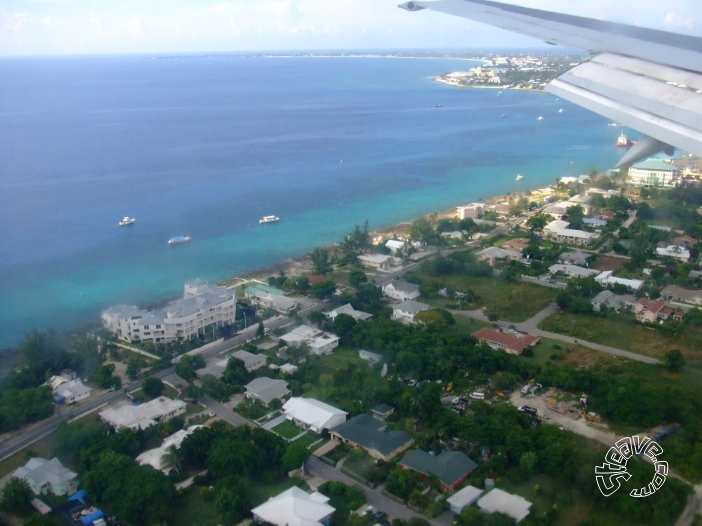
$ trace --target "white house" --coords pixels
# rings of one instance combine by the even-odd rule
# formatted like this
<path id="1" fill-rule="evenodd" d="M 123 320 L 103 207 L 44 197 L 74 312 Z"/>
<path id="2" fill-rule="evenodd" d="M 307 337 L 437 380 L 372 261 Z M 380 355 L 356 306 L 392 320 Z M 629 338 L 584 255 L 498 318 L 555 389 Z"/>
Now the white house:
<path id="1" fill-rule="evenodd" d="M 101 315 L 103 325 L 120 339 L 131 342 L 147 341 L 160 342 L 170 342 L 190 338 L 202 333 L 211 326 L 221 326 L 234 323 L 236 307 L 236 293 L 224 287 L 212 286 L 201 280 L 196 280 L 185 284 L 183 298 L 170 303 L 163 308 L 151 311 L 140 309 L 135 306 L 120 305 L 106 309 Z"/>
<path id="2" fill-rule="evenodd" d="M 57 401 L 69 404 L 75 403 L 89 397 L 91 392 L 91 388 L 83 384 L 80 379 L 76 379 L 62 383 L 53 391 L 54 397 Z"/>
<path id="3" fill-rule="evenodd" d="M 329 498 L 317 492 L 310 494 L 297 487 L 293 487 L 274 497 L 252 510 L 254 520 L 280 526 L 319 526 L 328 525 L 332 515 L 337 510 L 328 504 Z"/>
<path id="4" fill-rule="evenodd" d="M 522 258 L 521 252 L 511 250 L 507 250 L 499 247 L 492 246 L 484 249 L 477 253 L 477 259 L 480 261 L 487 261 L 492 267 L 496 262 L 514 260 L 518 260 Z"/>
<path id="5" fill-rule="evenodd" d="M 483 216 L 485 212 L 485 203 L 472 203 L 467 205 L 457 207 L 457 214 L 458 218 L 462 220 L 468 218 L 474 219 L 479 218 Z"/>
<path id="6" fill-rule="evenodd" d="M 338 307 L 333 310 L 324 314 L 331 320 L 335 320 L 336 316 L 340 314 L 346 314 L 350 316 L 357 321 L 364 321 L 371 318 L 373 314 L 366 313 L 362 311 L 355 310 L 351 304 L 347 303 L 345 305 Z"/>
<path id="7" fill-rule="evenodd" d="M 385 245 L 391 252 L 394 255 L 396 255 L 398 251 L 403 251 L 406 245 L 405 242 L 398 240 L 391 239 L 386 242 Z"/>
<path id="8" fill-rule="evenodd" d="M 587 232 L 580 230 L 568 228 L 569 224 L 568 222 L 561 220 L 556 220 L 545 226 L 543 230 L 550 237 L 555 238 L 557 242 L 578 245 L 588 245 L 597 235 L 593 233 Z"/>
<path id="9" fill-rule="evenodd" d="M 512 517 L 518 523 L 522 522 L 529 514 L 532 503 L 517 495 L 510 494 L 498 488 L 494 488 L 484 496 L 477 501 L 478 507 L 485 513 L 490 514 L 496 512 L 503 513 Z"/>
<path id="10" fill-rule="evenodd" d="M 690 258 L 691 255 L 689 250 L 683 246 L 675 245 L 669 245 L 666 247 L 656 247 L 656 255 L 660 257 L 667 257 L 680 260 L 680 261 L 687 262 Z"/>
<path id="11" fill-rule="evenodd" d="M 30 459 L 25 465 L 17 469 L 13 474 L 14 477 L 26 481 L 36 496 L 51 493 L 57 496 L 61 496 L 74 493 L 77 489 L 79 484 L 78 475 L 62 465 L 60 461 L 56 458 L 49 460 L 39 457 L 35 457 Z"/>
<path id="12" fill-rule="evenodd" d="M 124 427 L 134 429 L 145 429 L 159 422 L 164 422 L 185 413 L 187 404 L 183 401 L 179 400 L 173 400 L 162 396 L 140 405 L 123 405 L 117 408 L 109 408 L 99 413 L 101 419 L 112 426 L 116 429 Z"/>
<path id="13" fill-rule="evenodd" d="M 400 280 L 393 280 L 381 286 L 381 288 L 384 295 L 391 299 L 399 301 L 413 300 L 420 296 L 420 289 L 419 285 Z"/>
<path id="14" fill-rule="evenodd" d="M 288 314 L 294 311 L 298 305 L 294 299 L 281 295 L 264 292 L 259 292 L 249 298 L 253 304 L 262 308 L 270 308 L 275 310 L 281 314 Z"/>
<path id="15" fill-rule="evenodd" d="M 600 285 L 605 286 L 609 285 L 618 284 L 623 285 L 630 288 L 634 290 L 638 290 L 644 285 L 644 281 L 636 279 L 632 279 L 620 278 L 613 276 L 613 271 L 603 271 L 594 278 Z"/>
<path id="16" fill-rule="evenodd" d="M 305 426 L 318 433 L 325 429 L 332 429 L 338 425 L 346 421 L 347 412 L 341 410 L 315 399 L 309 398 L 291 397 L 283 406 L 283 412 L 285 413 L 286 419 L 294 421 L 297 425 Z"/>
<path id="17" fill-rule="evenodd" d="M 476 503 L 484 491 L 469 485 L 457 492 L 447 499 L 451 511 L 457 514 L 459 514 L 466 508 Z"/>
<path id="18" fill-rule="evenodd" d="M 357 260 L 364 266 L 375 268 L 381 270 L 385 270 L 389 269 L 392 265 L 393 257 L 389 255 L 373 254 L 368 254 L 364 255 L 360 255 Z"/>
<path id="19" fill-rule="evenodd" d="M 232 353 L 232 358 L 238 359 L 244 363 L 245 368 L 248 372 L 252 372 L 266 365 L 267 361 L 266 355 L 262 354 L 255 354 L 244 350 L 240 350 Z"/>
<path id="20" fill-rule="evenodd" d="M 144 452 L 137 456 L 136 461 L 141 465 L 151 465 L 153 468 L 166 474 L 170 471 L 171 466 L 164 465 L 163 458 L 171 446 L 179 449 L 184 439 L 198 429 L 204 427 L 201 425 L 190 426 L 187 430 L 182 429 L 171 435 L 163 440 L 161 446 Z"/>
<path id="21" fill-rule="evenodd" d="M 548 268 L 551 274 L 562 273 L 570 277 L 592 277 L 600 274 L 600 271 L 592 269 L 585 268 L 580 266 L 568 264 L 555 264 Z"/>
<path id="22" fill-rule="evenodd" d="M 393 306 L 392 320 L 394 320 L 411 323 L 414 322 L 414 318 L 417 313 L 430 310 L 430 306 L 429 305 L 411 300 L 407 300 Z"/>
<path id="23" fill-rule="evenodd" d="M 305 325 L 300 325 L 280 338 L 288 344 L 294 346 L 298 346 L 304 343 L 308 346 L 310 353 L 317 355 L 324 355 L 332 353 L 334 349 L 338 347 L 339 341 L 339 337 L 331 333 L 326 332 L 316 328 Z"/>

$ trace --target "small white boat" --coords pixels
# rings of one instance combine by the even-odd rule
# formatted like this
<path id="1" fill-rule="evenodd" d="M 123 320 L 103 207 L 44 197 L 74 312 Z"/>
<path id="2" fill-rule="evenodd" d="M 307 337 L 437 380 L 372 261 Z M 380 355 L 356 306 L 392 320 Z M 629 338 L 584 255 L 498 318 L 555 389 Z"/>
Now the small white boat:
<path id="1" fill-rule="evenodd" d="M 191 241 L 191 237 L 189 236 L 176 236 L 174 237 L 173 237 L 168 240 L 168 244 L 176 244 L 183 243 Z"/>
<path id="2" fill-rule="evenodd" d="M 563 108 L 561 108 L 557 111 L 560 113 L 563 113 L 564 109 L 563 111 Z"/>
<path id="3" fill-rule="evenodd" d="M 519 181 L 523 179 L 523 176 L 521 174 L 517 174 L 516 178 L 514 179 L 517 181 Z"/>
<path id="4" fill-rule="evenodd" d="M 541 121 L 545 118 L 542 116 L 538 116 L 537 120 L 540 121 Z"/>
<path id="5" fill-rule="evenodd" d="M 271 223 L 279 221 L 281 219 L 277 216 L 273 215 L 268 215 L 270 216 L 265 216 L 260 219 L 259 218 L 259 223 L 262 224 Z"/>
<path id="6" fill-rule="evenodd" d="M 136 220 L 136 218 L 127 216 L 126 216 L 120 221 L 119 222 L 119 226 L 125 226 L 133 224 Z"/>

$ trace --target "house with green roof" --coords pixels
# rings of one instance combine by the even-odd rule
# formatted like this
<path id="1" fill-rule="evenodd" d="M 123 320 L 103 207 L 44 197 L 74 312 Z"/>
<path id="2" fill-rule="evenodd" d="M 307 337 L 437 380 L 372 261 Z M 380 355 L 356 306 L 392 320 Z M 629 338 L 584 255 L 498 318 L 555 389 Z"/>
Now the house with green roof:
<path id="1" fill-rule="evenodd" d="M 627 174 L 627 184 L 638 187 L 672 188 L 682 185 L 682 175 L 680 169 L 675 165 L 662 159 L 653 158 L 649 158 L 630 167 Z"/>
<path id="2" fill-rule="evenodd" d="M 363 449 L 373 458 L 388 461 L 397 455 L 410 448 L 414 443 L 414 439 L 406 431 L 396 431 L 386 430 L 386 423 L 375 419 L 367 414 L 361 414 L 335 427 L 331 432 L 332 439 Z"/>
<path id="3" fill-rule="evenodd" d="M 441 484 L 444 491 L 452 492 L 457 489 L 478 466 L 475 462 L 468 457 L 464 453 L 456 451 L 444 451 L 438 455 L 419 450 L 412 450 L 407 453 L 398 464 L 401 469 L 406 469 L 415 471 L 424 476 L 432 477 L 436 477 Z"/>

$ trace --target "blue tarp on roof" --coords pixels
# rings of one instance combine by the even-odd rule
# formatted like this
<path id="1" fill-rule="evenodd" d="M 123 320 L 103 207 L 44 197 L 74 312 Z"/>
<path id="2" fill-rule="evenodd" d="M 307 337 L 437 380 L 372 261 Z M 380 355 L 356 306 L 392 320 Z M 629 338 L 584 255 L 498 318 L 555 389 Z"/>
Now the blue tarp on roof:
<path id="1" fill-rule="evenodd" d="M 80 490 L 74 494 L 67 499 L 67 502 L 71 502 L 81 500 L 85 500 L 87 496 L 87 492 L 84 490 Z"/>
<path id="2" fill-rule="evenodd" d="M 82 524 L 85 526 L 90 526 L 93 522 L 94 521 L 100 518 L 104 517 L 104 513 L 100 510 L 96 510 L 96 511 L 90 514 L 85 516 L 80 519 Z"/>

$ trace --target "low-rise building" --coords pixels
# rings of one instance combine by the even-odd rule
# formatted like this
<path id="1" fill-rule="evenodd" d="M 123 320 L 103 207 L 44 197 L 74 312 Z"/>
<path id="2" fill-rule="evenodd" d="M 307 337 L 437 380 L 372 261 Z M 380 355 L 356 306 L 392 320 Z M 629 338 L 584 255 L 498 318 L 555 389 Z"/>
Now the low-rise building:
<path id="1" fill-rule="evenodd" d="M 357 321 L 364 321 L 371 318 L 373 315 L 365 312 L 354 309 L 350 303 L 348 303 L 330 311 L 325 314 L 329 319 L 334 320 L 338 314 L 346 314 L 350 316 Z"/>
<path id="2" fill-rule="evenodd" d="M 594 311 L 598 312 L 605 308 L 617 311 L 630 309 L 636 301 L 635 297 L 632 295 L 618 295 L 608 290 L 604 290 L 597 294 L 591 301 L 592 306 Z"/>
<path id="3" fill-rule="evenodd" d="M 252 372 L 260 368 L 265 366 L 267 362 L 267 356 L 264 354 L 255 354 L 244 350 L 240 350 L 233 353 L 231 357 L 233 359 L 237 359 L 243 362 L 245 368 L 248 372 Z M 226 369 L 226 362 L 225 367 Z"/>
<path id="4" fill-rule="evenodd" d="M 335 427 L 331 432 L 332 439 L 348 444 L 354 447 L 359 447 L 366 451 L 370 457 L 388 462 L 397 455 L 410 448 L 414 443 L 414 439 L 406 431 L 395 431 L 387 430 L 385 422 L 378 420 L 367 414 L 361 414 Z"/>
<path id="5" fill-rule="evenodd" d="M 29 485 L 35 495 L 46 495 L 48 492 L 57 496 L 69 495 L 73 493 L 77 490 L 79 484 L 78 475 L 67 468 L 55 457 L 49 460 L 39 457 L 33 457 L 25 465 L 15 470 L 13 477 L 23 480 Z"/>
<path id="6" fill-rule="evenodd" d="M 411 300 L 407 300 L 393 306 L 392 320 L 408 323 L 413 323 L 416 315 L 420 312 L 431 310 L 429 305 Z"/>
<path id="7" fill-rule="evenodd" d="M 643 286 L 644 280 L 621 278 L 613 276 L 613 271 L 603 271 L 595 277 L 596 282 L 604 287 L 617 284 L 622 285 L 636 291 L 640 289 Z"/>
<path id="8" fill-rule="evenodd" d="M 477 464 L 463 453 L 455 451 L 444 451 L 438 455 L 433 455 L 424 451 L 418 450 L 413 450 L 405 454 L 399 463 L 400 469 L 407 469 L 415 471 L 425 476 L 436 477 L 442 485 L 443 490 L 451 492 L 458 488 L 465 479 L 477 468 Z"/>
<path id="9" fill-rule="evenodd" d="M 364 266 L 381 270 L 387 270 L 391 268 L 393 263 L 393 257 L 389 255 L 373 254 L 367 254 L 358 256 L 358 261 Z"/>
<path id="10" fill-rule="evenodd" d="M 404 241 L 392 239 L 386 242 L 385 245 L 390 251 L 392 255 L 396 255 L 398 251 L 403 251 L 406 245 Z"/>
<path id="11" fill-rule="evenodd" d="M 306 344 L 311 354 L 318 355 L 324 355 L 332 353 L 334 349 L 338 347 L 339 341 L 339 337 L 331 333 L 326 332 L 316 328 L 305 325 L 301 325 L 281 337 L 288 345 L 295 346 Z"/>
<path id="12" fill-rule="evenodd" d="M 212 286 L 199 279 L 185 284 L 183 298 L 172 302 L 160 309 L 149 311 L 132 306 L 121 305 L 109 308 L 102 312 L 101 317 L 103 325 L 120 339 L 130 342 L 150 341 L 159 343 L 176 341 L 191 338 L 204 333 L 206 329 L 212 326 L 218 327 L 234 323 L 236 308 L 236 293 L 224 287 Z"/>
<path id="13" fill-rule="evenodd" d="M 496 350 L 501 350 L 511 354 L 515 354 L 520 355 L 526 348 L 535 346 L 539 341 L 539 337 L 528 334 L 523 334 L 519 333 L 511 334 L 504 333 L 492 328 L 484 327 L 471 334 L 478 340 L 480 344 L 485 344 Z"/>
<path id="14" fill-rule="evenodd" d="M 558 242 L 581 246 L 590 244 L 597 236 L 596 234 L 580 230 L 568 228 L 570 223 L 562 220 L 556 220 L 545 226 L 543 230 L 549 237 L 554 239 Z"/>
<path id="15" fill-rule="evenodd" d="M 420 288 L 418 284 L 410 283 L 403 280 L 393 280 L 382 285 L 381 289 L 384 295 L 389 298 L 398 301 L 403 301 L 417 299 L 420 295 Z"/>
<path id="16" fill-rule="evenodd" d="M 668 320 L 669 318 L 674 317 L 677 319 L 682 319 L 685 315 L 680 311 L 676 312 L 674 309 L 666 305 L 664 301 L 660 300 L 651 300 L 647 298 L 640 298 L 633 306 L 637 321 L 651 323 Z"/>
<path id="17" fill-rule="evenodd" d="M 257 293 L 249 298 L 252 304 L 260 308 L 265 309 L 270 308 L 281 314 L 287 315 L 293 312 L 297 309 L 298 305 L 295 299 L 281 295 L 266 293 Z"/>
<path id="18" fill-rule="evenodd" d="M 672 188 L 681 185 L 682 177 L 679 168 L 673 164 L 660 159 L 652 158 L 635 164 L 629 168 L 627 176 L 627 184 L 637 187 L 643 187 Z"/>
<path id="19" fill-rule="evenodd" d="M 464 509 L 476 503 L 484 491 L 475 487 L 468 485 L 457 492 L 447 499 L 451 511 L 456 514 L 460 514 Z"/>
<path id="20" fill-rule="evenodd" d="M 271 498 L 263 504 L 251 510 L 254 520 L 277 526 L 326 526 L 330 524 L 331 517 L 336 510 L 328 504 L 329 498 L 317 492 L 310 494 L 299 488 L 293 487 L 278 495 Z"/>
<path id="21" fill-rule="evenodd" d="M 255 379 L 245 386 L 246 391 L 244 395 L 248 398 L 260 401 L 264 406 L 268 406 L 274 399 L 282 400 L 291 393 L 288 387 L 288 383 L 283 380 L 279 380 L 266 377 L 261 377 Z"/>
<path id="22" fill-rule="evenodd" d="M 665 247 L 656 247 L 656 256 L 664 258 L 670 258 L 679 260 L 683 262 L 687 262 L 689 260 L 691 255 L 689 250 L 683 246 L 677 245 L 669 245 Z"/>
<path id="23" fill-rule="evenodd" d="M 498 488 L 494 488 L 481 498 L 477 502 L 478 507 L 485 513 L 489 514 L 497 512 L 505 514 L 513 518 L 517 524 L 521 523 L 529 514 L 532 503 L 517 495 L 510 494 Z"/>
<path id="24" fill-rule="evenodd" d="M 558 259 L 560 263 L 565 264 L 583 266 L 587 266 L 590 257 L 592 257 L 592 254 L 578 250 L 574 251 L 567 251 L 560 254 Z"/>
<path id="25" fill-rule="evenodd" d="M 469 218 L 474 219 L 479 218 L 483 216 L 485 212 L 485 203 L 472 203 L 467 205 L 457 207 L 457 217 L 461 220 Z"/>
<path id="26" fill-rule="evenodd" d="M 521 259 L 521 252 L 509 250 L 493 246 L 484 249 L 477 253 L 477 257 L 478 261 L 487 261 L 493 267 L 496 263 L 513 260 L 517 260 Z"/>
<path id="27" fill-rule="evenodd" d="M 661 299 L 668 301 L 683 303 L 698 306 L 702 305 L 702 290 L 687 289 L 676 285 L 668 285 L 661 290 Z"/>
<path id="28" fill-rule="evenodd" d="M 187 430 L 182 429 L 171 435 L 163 440 L 161 446 L 146 451 L 137 456 L 136 461 L 141 465 L 149 465 L 157 470 L 167 474 L 174 469 L 174 466 L 169 464 L 166 459 L 169 448 L 173 447 L 179 449 L 184 439 L 198 429 L 204 427 L 201 425 L 190 426 Z"/>
<path id="29" fill-rule="evenodd" d="M 150 401 L 139 405 L 133 405 L 129 404 L 114 408 L 109 408 L 99 413 L 101 419 L 116 429 L 124 428 L 137 429 L 145 429 L 160 422 L 164 422 L 185 413 L 187 404 L 183 401 L 179 400 L 174 400 L 161 396 Z"/>
<path id="30" fill-rule="evenodd" d="M 600 271 L 592 269 L 585 268 L 580 266 L 568 264 L 555 264 L 549 267 L 549 272 L 552 274 L 562 273 L 563 274 L 570 277 L 593 277 L 599 275 Z"/>
<path id="31" fill-rule="evenodd" d="M 377 420 L 384 421 L 388 418 L 394 413 L 394 407 L 387 404 L 380 404 L 371 410 L 371 416 Z"/>
<path id="32" fill-rule="evenodd" d="M 529 239 L 525 238 L 514 238 L 509 240 L 503 244 L 502 248 L 512 251 L 521 253 L 524 249 L 528 247 L 530 243 Z"/>
<path id="33" fill-rule="evenodd" d="M 74 379 L 60 384 L 57 388 L 53 390 L 54 399 L 60 403 L 72 404 L 89 397 L 91 392 L 91 388 L 83 384 L 80 379 Z"/>
<path id="34" fill-rule="evenodd" d="M 282 409 L 287 419 L 294 421 L 297 425 L 306 427 L 315 432 L 321 433 L 325 429 L 331 430 L 345 421 L 348 413 L 318 400 L 311 398 L 292 397 L 284 404 Z"/>

